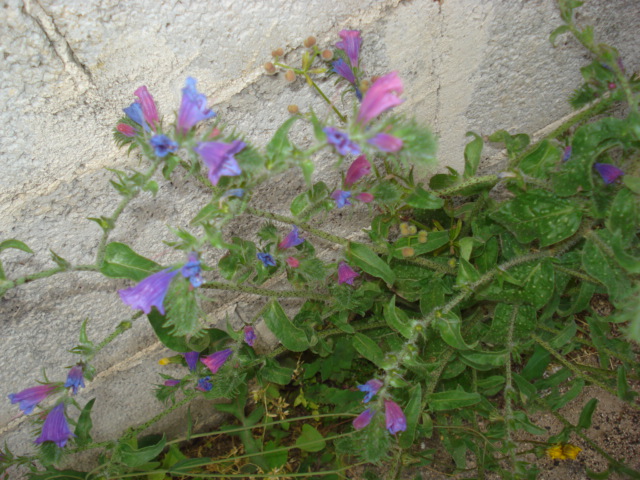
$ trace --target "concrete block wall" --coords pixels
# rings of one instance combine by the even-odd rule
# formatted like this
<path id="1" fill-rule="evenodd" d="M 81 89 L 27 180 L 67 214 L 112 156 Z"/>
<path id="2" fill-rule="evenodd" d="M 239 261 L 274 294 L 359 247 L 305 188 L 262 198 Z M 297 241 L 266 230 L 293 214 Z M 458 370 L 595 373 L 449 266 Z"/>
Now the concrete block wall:
<path id="1" fill-rule="evenodd" d="M 320 44 L 331 45 L 342 28 L 361 29 L 364 41 L 362 62 L 371 75 L 397 70 L 404 81 L 406 102 L 398 109 L 430 125 L 439 136 L 439 164 L 460 168 L 467 130 L 488 134 L 499 128 L 534 133 L 571 113 L 566 98 L 580 83 L 579 67 L 589 62 L 588 56 L 572 39 L 561 37 L 557 48 L 551 47 L 547 36 L 561 21 L 552 0 L 227 0 L 209 1 L 131 0 L 4 0 L 0 12 L 1 79 L 0 86 L 0 240 L 17 237 L 34 249 L 34 256 L 12 250 L 1 253 L 7 275 L 16 277 L 52 266 L 49 249 L 77 264 L 92 262 L 101 230 L 86 217 L 110 214 L 119 198 L 110 185 L 108 168 L 138 168 L 137 159 L 116 149 L 111 130 L 138 86 L 147 84 L 165 117 L 177 110 L 185 76 L 194 76 L 220 118 L 244 133 L 255 145 L 263 145 L 287 116 L 286 106 L 292 102 L 328 115 L 319 98 L 299 82 L 291 85 L 263 74 L 262 66 L 273 48 L 282 47 L 293 57 L 305 36 L 316 35 Z M 94 273 L 69 273 L 27 284 L 8 292 L 0 301 L 3 328 L 0 337 L 0 398 L 33 385 L 44 368 L 52 379 L 62 379 L 75 358 L 66 351 L 76 343 L 80 322 L 89 317 L 89 336 L 100 341 L 132 313 L 115 292 L 131 282 L 107 280 Z M 158 379 L 158 359 L 168 354 L 142 319 L 97 357 L 98 378 L 79 395 L 81 399 L 97 398 L 94 410 L 95 440 L 111 439 L 128 427 L 142 422 L 162 410 L 150 391 Z M 170 183 L 161 179 L 158 196 L 140 195 L 125 213 L 110 239 L 127 242 L 137 251 L 165 265 L 180 259 L 162 241 L 173 239 L 166 226 L 183 226 L 205 204 L 205 192 L 178 174 Z M 618 47 L 629 70 L 637 70 L 640 62 L 640 3 L 635 0 L 587 0 L 579 21 L 594 25 L 599 38 Z M 7 400 L 0 410 L 0 434 L 18 453 L 31 450 L 33 437 L 28 423 Z M 285 212 L 282 191 L 295 195 L 302 185 L 297 175 L 284 175 L 262 192 L 261 205 Z M 212 324 L 239 306 L 252 305 L 256 298 L 227 296 L 221 295 L 209 318 Z M 348 235 L 354 218 L 364 221 L 364 209 L 345 219 L 330 215 L 325 227 Z M 197 425 L 211 422 L 212 410 L 202 407 L 195 415 Z M 321 156 L 317 167 L 321 176 L 338 178 Z M 179 432 L 179 413 L 165 420 L 162 426 Z M 338 102 L 341 96 L 330 81 L 323 84 Z"/>

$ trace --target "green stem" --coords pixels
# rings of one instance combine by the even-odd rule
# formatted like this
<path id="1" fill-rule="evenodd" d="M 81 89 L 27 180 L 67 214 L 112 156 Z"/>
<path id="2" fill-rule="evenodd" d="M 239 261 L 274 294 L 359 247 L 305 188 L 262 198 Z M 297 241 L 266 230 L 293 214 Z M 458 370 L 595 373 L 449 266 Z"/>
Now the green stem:
<path id="1" fill-rule="evenodd" d="M 592 277 L 585 273 L 576 270 L 570 269 L 558 264 L 554 264 L 554 269 L 584 281 L 597 285 L 604 285 L 600 281 Z"/>
<path id="2" fill-rule="evenodd" d="M 439 190 L 435 190 L 430 192 L 440 197 L 456 195 L 459 192 L 467 188 L 472 186 L 486 183 L 489 184 L 496 183 L 500 180 L 497 175 L 485 175 L 487 176 L 473 177 L 461 183 L 455 185 L 451 187 Z"/>
<path id="3" fill-rule="evenodd" d="M 306 79 L 308 83 L 312 85 L 314 88 L 321 96 L 325 101 L 333 110 L 338 116 L 343 123 L 346 123 L 347 119 L 335 106 L 319 87 L 308 74 L 304 74 Z"/>
<path id="4" fill-rule="evenodd" d="M 140 311 L 131 316 L 130 320 L 121 322 L 114 330 L 111 334 L 102 340 L 95 348 L 93 352 L 89 361 L 100 351 L 104 348 L 114 340 L 120 335 L 131 328 L 132 322 L 136 320 L 142 316 L 144 312 Z"/>
<path id="5" fill-rule="evenodd" d="M 504 416 L 505 422 L 505 443 L 509 454 L 512 471 L 515 471 L 516 459 L 516 445 L 513 441 L 512 425 L 514 421 L 512 399 L 516 392 L 513 386 L 512 377 L 512 370 L 511 357 L 515 346 L 513 340 L 516 319 L 519 310 L 519 306 L 515 305 L 509 323 L 509 327 L 507 334 L 506 344 L 508 352 L 507 352 L 505 368 L 505 383 L 504 394 L 505 406 L 504 408 L 505 412 Z"/>
<path id="6" fill-rule="evenodd" d="M 159 421 L 170 413 L 187 404 L 197 395 L 197 391 L 187 392 L 183 399 L 175 403 L 158 414 L 151 419 L 140 426 L 136 428 L 132 428 L 127 431 L 123 436 L 121 441 L 136 437 L 137 435 L 145 430 L 155 423 Z"/>
<path id="7" fill-rule="evenodd" d="M 280 298 L 306 298 L 321 301 L 325 301 L 333 298 L 326 292 L 315 293 L 305 290 L 292 290 L 282 291 L 230 284 L 221 282 L 211 281 L 203 284 L 202 288 L 212 289 L 241 292 L 269 297 Z"/>
<path id="8" fill-rule="evenodd" d="M 0 297 L 9 290 L 24 284 L 32 282 L 36 280 L 47 278 L 60 273 L 75 271 L 98 271 L 98 267 L 94 265 L 79 265 L 77 266 L 60 266 L 23 276 L 13 280 L 8 280 L 0 281 Z"/>

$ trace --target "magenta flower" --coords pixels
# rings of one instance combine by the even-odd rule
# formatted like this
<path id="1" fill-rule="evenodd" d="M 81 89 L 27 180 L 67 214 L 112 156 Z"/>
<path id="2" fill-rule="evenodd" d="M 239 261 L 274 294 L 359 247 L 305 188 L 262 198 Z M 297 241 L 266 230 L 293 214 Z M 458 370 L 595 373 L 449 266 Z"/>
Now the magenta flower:
<path id="1" fill-rule="evenodd" d="M 36 444 L 40 444 L 46 441 L 53 441 L 58 447 L 63 448 L 71 437 L 75 437 L 76 435 L 72 433 L 65 415 L 65 408 L 64 403 L 60 402 L 49 412 L 43 424 L 41 434 L 35 441 Z"/>
<path id="2" fill-rule="evenodd" d="M 298 227 L 294 226 L 292 230 L 278 245 L 278 249 L 285 249 L 297 246 L 304 242 L 304 238 L 299 237 L 298 231 Z"/>
<path id="3" fill-rule="evenodd" d="M 146 86 L 141 86 L 133 93 L 138 97 L 144 119 L 154 132 L 156 131 L 157 125 L 159 121 L 157 109 L 153 98 L 148 91 Z"/>
<path id="4" fill-rule="evenodd" d="M 403 141 L 399 138 L 389 134 L 384 133 L 380 133 L 368 140 L 368 144 L 369 143 L 375 146 L 380 150 L 385 152 L 394 153 L 400 150 L 403 146 Z"/>
<path id="5" fill-rule="evenodd" d="M 404 100 L 400 99 L 397 95 L 403 92 L 403 84 L 396 72 L 392 72 L 379 78 L 374 82 L 366 93 L 363 99 L 357 119 L 363 126 L 385 111 L 396 106 L 401 104 Z"/>
<path id="6" fill-rule="evenodd" d="M 338 284 L 346 283 L 353 286 L 353 280 L 360 275 L 354 271 L 349 265 L 344 262 L 341 262 L 338 267 Z"/>
<path id="7" fill-rule="evenodd" d="M 195 371 L 197 367 L 197 363 L 199 358 L 199 352 L 193 351 L 189 352 L 187 352 L 183 354 L 188 367 L 190 371 Z"/>
<path id="8" fill-rule="evenodd" d="M 208 178 L 215 187 L 222 176 L 239 176 L 242 172 L 234 156 L 238 152 L 245 148 L 246 144 L 238 139 L 230 143 L 218 142 L 204 142 L 200 143 L 194 148 L 195 152 L 199 154 L 205 164 L 209 169 Z"/>
<path id="9" fill-rule="evenodd" d="M 331 195 L 331 197 L 336 203 L 337 208 L 342 208 L 347 205 L 352 205 L 349 199 L 351 196 L 351 191 L 335 190 Z"/>
<path id="10" fill-rule="evenodd" d="M 287 264 L 292 268 L 296 268 L 299 267 L 300 263 L 300 261 L 294 257 L 288 257 L 286 260 Z"/>
<path id="11" fill-rule="evenodd" d="M 123 109 L 128 118 L 137 123 L 141 126 L 147 131 L 149 131 L 149 127 L 144 119 L 143 111 L 140 104 L 134 101 L 130 106 Z"/>
<path id="12" fill-rule="evenodd" d="M 154 305 L 163 316 L 165 313 L 163 302 L 174 276 L 178 274 L 179 270 L 167 268 L 148 277 L 139 282 L 136 286 L 121 290 L 118 292 L 123 302 L 134 309 L 140 309 L 146 314 L 150 313 Z"/>
<path id="13" fill-rule="evenodd" d="M 184 278 L 188 278 L 193 288 L 197 288 L 202 285 L 203 281 L 201 274 L 201 267 L 199 259 L 199 256 L 197 252 L 191 252 L 188 256 L 188 260 L 181 269 L 181 273 Z"/>
<path id="14" fill-rule="evenodd" d="M 178 144 L 165 135 L 161 134 L 157 134 L 150 139 L 150 143 L 153 148 L 156 155 L 161 158 L 164 157 L 170 153 L 176 152 L 178 148 Z"/>
<path id="15" fill-rule="evenodd" d="M 210 391 L 213 387 L 213 386 L 210 380 L 211 378 L 212 377 L 208 376 L 198 380 L 197 386 L 195 388 L 200 391 L 205 392 L 206 392 Z"/>
<path id="16" fill-rule="evenodd" d="M 125 123 L 119 123 L 116 128 L 118 131 L 128 137 L 134 137 L 138 133 L 136 129 L 130 125 L 129 125 Z"/>
<path id="17" fill-rule="evenodd" d="M 361 153 L 360 147 L 355 142 L 351 141 L 347 134 L 339 130 L 332 127 L 325 127 L 323 130 L 327 137 L 327 142 L 335 147 L 336 151 L 341 155 L 345 155 L 352 154 L 357 155 Z"/>
<path id="18" fill-rule="evenodd" d="M 355 159 L 348 169 L 345 177 L 344 182 L 345 187 L 349 188 L 360 179 L 370 173 L 372 168 L 370 163 L 367 159 L 365 155 L 361 155 Z"/>
<path id="19" fill-rule="evenodd" d="M 342 41 L 336 43 L 336 47 L 344 51 L 349 59 L 352 67 L 358 67 L 359 57 L 359 52 L 362 42 L 359 31 L 355 30 L 341 30 L 338 35 L 342 38 Z"/>
<path id="20" fill-rule="evenodd" d="M 43 400 L 58 387 L 54 384 L 45 384 L 25 389 L 16 394 L 9 394 L 8 397 L 12 404 L 19 403 L 19 407 L 25 414 L 29 414 L 34 410 L 35 406 Z"/>
<path id="21" fill-rule="evenodd" d="M 245 326 L 244 329 L 244 339 L 247 344 L 252 347 L 254 346 L 255 341 L 257 338 L 253 326 Z"/>
<path id="22" fill-rule="evenodd" d="M 364 385 L 358 385 L 357 387 L 360 391 L 367 392 L 363 400 L 364 403 L 368 403 L 377 393 L 383 385 L 382 381 L 375 379 L 367 381 Z"/>
<path id="23" fill-rule="evenodd" d="M 176 379 L 168 379 L 164 381 L 164 385 L 170 387 L 174 387 L 180 384 L 180 380 Z"/>
<path id="24" fill-rule="evenodd" d="M 224 365 L 229 356 L 233 353 L 232 349 L 226 349 L 214 353 L 208 356 L 201 359 L 201 362 L 205 364 L 210 370 L 213 374 L 217 373 L 220 368 Z"/>
<path id="25" fill-rule="evenodd" d="M 404 414 L 398 404 L 394 402 L 389 400 L 385 400 L 385 407 L 386 427 L 389 432 L 394 435 L 398 432 L 405 431 L 406 429 L 406 418 Z"/>
<path id="26" fill-rule="evenodd" d="M 368 425 L 376 412 L 370 408 L 365 410 L 353 421 L 353 425 L 356 430 L 360 430 Z"/>
<path id="27" fill-rule="evenodd" d="M 333 71 L 345 79 L 350 83 L 354 85 L 356 84 L 356 79 L 352 70 L 350 66 L 341 58 L 332 63 Z"/>
<path id="28" fill-rule="evenodd" d="M 599 174 L 602 178 L 605 184 L 610 184 L 616 181 L 620 176 L 624 175 L 624 171 L 618 168 L 613 165 L 602 163 L 595 163 L 594 167 Z"/>
<path id="29" fill-rule="evenodd" d="M 562 161 L 565 162 L 569 160 L 571 156 L 572 152 L 572 146 L 570 145 L 565 147 L 563 152 Z"/>
<path id="30" fill-rule="evenodd" d="M 371 193 L 363 192 L 364 193 L 357 194 L 354 198 L 364 203 L 369 203 L 373 201 L 374 197 Z"/>
<path id="31" fill-rule="evenodd" d="M 198 92 L 196 88 L 196 80 L 190 76 L 186 80 L 186 86 L 182 90 L 182 98 L 178 116 L 177 127 L 178 131 L 184 134 L 200 121 L 213 117 L 217 114 L 206 107 L 207 100 L 205 95 Z"/>
<path id="32" fill-rule="evenodd" d="M 72 394 L 76 395 L 79 389 L 80 388 L 84 388 L 85 386 L 83 374 L 83 369 L 82 365 L 75 365 L 69 370 L 68 375 L 66 381 L 64 385 L 65 388 L 72 388 Z"/>

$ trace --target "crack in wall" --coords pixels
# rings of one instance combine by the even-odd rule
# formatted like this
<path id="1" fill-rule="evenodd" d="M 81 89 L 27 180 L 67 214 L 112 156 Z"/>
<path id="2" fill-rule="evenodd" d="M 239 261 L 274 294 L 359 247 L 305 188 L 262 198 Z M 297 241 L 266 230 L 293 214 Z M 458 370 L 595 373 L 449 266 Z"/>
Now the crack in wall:
<path id="1" fill-rule="evenodd" d="M 66 72 L 70 75 L 76 86 L 80 88 L 82 94 L 90 87 L 95 87 L 92 74 L 88 67 L 82 63 L 65 37 L 57 27 L 52 16 L 47 12 L 37 0 L 23 0 L 22 12 L 33 20 L 47 39 L 56 56 L 60 59 Z"/>

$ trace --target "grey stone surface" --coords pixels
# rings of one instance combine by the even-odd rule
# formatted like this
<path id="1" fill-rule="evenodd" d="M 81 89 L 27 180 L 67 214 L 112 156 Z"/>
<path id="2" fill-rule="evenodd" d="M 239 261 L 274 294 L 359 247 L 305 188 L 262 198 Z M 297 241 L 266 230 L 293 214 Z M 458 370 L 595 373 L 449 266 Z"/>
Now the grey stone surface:
<path id="1" fill-rule="evenodd" d="M 389 0 L 150 1 L 5 0 L 1 8 L 0 131 L 0 239 L 19 238 L 34 250 L 34 256 L 13 250 L 2 252 L 3 265 L 12 278 L 53 266 L 48 256 L 50 248 L 76 264 L 92 261 L 101 230 L 86 217 L 110 214 L 118 200 L 104 168 L 140 168 L 136 157 L 123 155 L 113 144 L 111 130 L 141 83 L 148 86 L 165 117 L 177 110 L 185 76 L 195 76 L 221 118 L 260 147 L 287 117 L 286 106 L 292 102 L 328 117 L 328 108 L 299 81 L 290 86 L 279 76 L 264 76 L 261 67 L 274 47 L 282 46 L 293 63 L 303 38 L 313 33 L 324 46 L 336 41 L 340 28 L 361 28 L 364 40 L 362 62 L 371 75 L 397 70 L 404 81 L 406 102 L 398 109 L 432 126 L 440 137 L 439 164 L 461 167 L 466 131 L 475 130 L 487 135 L 498 128 L 533 133 L 571 113 L 566 98 L 580 84 L 579 69 L 589 58 L 575 42 L 562 36 L 555 50 L 548 42 L 548 34 L 561 22 L 553 1 Z M 0 397 L 34 385 L 44 367 L 52 379 L 64 379 L 64 367 L 75 361 L 67 350 L 75 344 L 80 323 L 89 317 L 89 336 L 99 341 L 132 313 L 120 301 L 115 290 L 131 284 L 123 281 L 109 281 L 91 273 L 69 273 L 27 284 L 8 292 L 0 302 L 4 327 L 0 342 Z M 151 386 L 159 381 L 157 360 L 166 354 L 143 319 L 95 359 L 100 375 L 80 396 L 83 400 L 96 396 L 95 439 L 107 439 L 157 413 L 162 407 L 151 395 Z M 179 174 L 170 183 L 161 180 L 157 198 L 143 193 L 124 213 L 110 240 L 128 242 L 136 251 L 166 265 L 181 258 L 161 242 L 173 238 L 166 226 L 184 226 L 206 201 L 206 191 Z M 640 59 L 640 6 L 636 0 L 591 0 L 582 11 L 580 21 L 595 24 L 597 36 L 618 46 L 629 69 L 637 69 Z M 33 437 L 27 421 L 7 402 L 0 412 L 0 432 L 18 452 L 29 451 Z M 283 175 L 260 192 L 259 204 L 285 214 L 287 202 L 304 186 L 298 175 Z M 255 304 L 255 297 L 222 295 L 210 311 L 211 323 Z M 331 214 L 325 220 L 326 228 L 347 235 L 366 220 L 367 209 Z M 317 174 L 331 182 L 339 175 L 320 154 Z M 340 88 L 329 81 L 322 84 L 341 107 Z M 310 132 L 301 128 L 293 133 L 298 142 L 310 141 Z M 232 230 L 251 233 L 251 225 L 238 222 Z M 172 416 L 165 425 L 176 425 L 179 415 Z M 212 264 L 217 255 L 211 254 L 204 258 Z M 209 413 L 201 413 L 204 425 Z"/>

